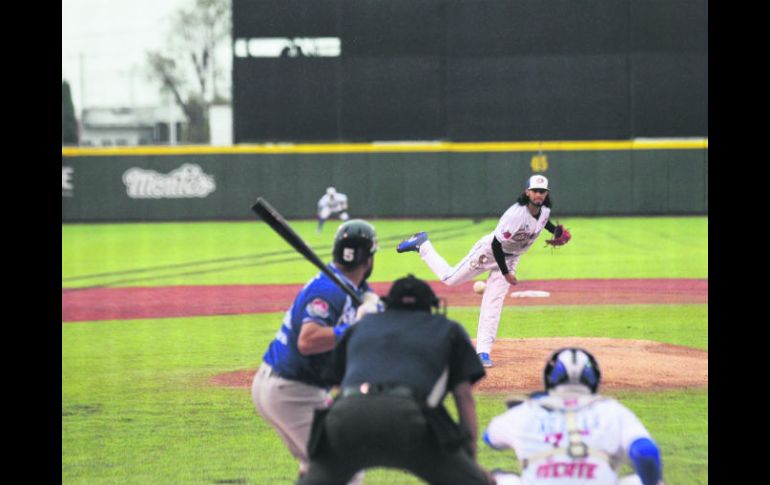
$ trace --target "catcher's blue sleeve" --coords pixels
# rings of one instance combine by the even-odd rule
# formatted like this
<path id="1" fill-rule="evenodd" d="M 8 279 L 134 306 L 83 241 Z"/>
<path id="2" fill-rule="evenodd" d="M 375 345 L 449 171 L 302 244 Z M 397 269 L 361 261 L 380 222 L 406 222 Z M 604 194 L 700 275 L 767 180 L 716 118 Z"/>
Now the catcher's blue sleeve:
<path id="1" fill-rule="evenodd" d="M 659 451 L 657 445 L 651 440 L 647 438 L 641 438 L 634 441 L 629 448 L 629 457 L 634 466 L 637 474 L 644 485 L 654 485 L 658 483 L 662 475 L 662 468 Z"/>
<path id="2" fill-rule="evenodd" d="M 483 436 L 483 442 L 493 449 L 496 450 L 503 450 L 503 448 L 499 448 L 492 444 L 491 440 L 489 437 L 488 430 L 485 430 Z"/>

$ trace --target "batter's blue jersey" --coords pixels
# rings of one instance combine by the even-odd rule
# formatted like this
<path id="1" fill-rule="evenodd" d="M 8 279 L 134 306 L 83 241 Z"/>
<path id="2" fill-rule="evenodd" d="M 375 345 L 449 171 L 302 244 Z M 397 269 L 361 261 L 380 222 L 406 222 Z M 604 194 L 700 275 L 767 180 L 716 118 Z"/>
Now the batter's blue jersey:
<path id="1" fill-rule="evenodd" d="M 333 327 L 345 323 L 352 324 L 355 318 L 356 308 L 350 297 L 322 272 L 318 273 L 300 292 L 284 317 L 281 327 L 262 358 L 268 364 L 283 378 L 294 380 L 325 388 L 320 372 L 330 357 L 330 352 L 304 356 L 298 350 L 297 344 L 302 325 L 310 321 L 315 322 L 323 326 Z M 333 265 L 329 263 L 328 267 L 339 276 L 341 280 L 360 295 L 369 290 L 369 285 L 365 282 L 358 288 Z"/>

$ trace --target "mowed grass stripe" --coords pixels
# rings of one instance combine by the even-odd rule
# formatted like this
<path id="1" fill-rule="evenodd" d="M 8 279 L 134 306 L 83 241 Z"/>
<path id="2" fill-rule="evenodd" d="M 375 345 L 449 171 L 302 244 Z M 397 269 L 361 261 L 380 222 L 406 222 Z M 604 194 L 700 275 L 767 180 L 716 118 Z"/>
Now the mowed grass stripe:
<path id="1" fill-rule="evenodd" d="M 306 265 L 306 260 L 287 244 L 279 250 L 232 257 L 226 257 L 203 260 L 194 260 L 185 262 L 143 267 L 105 272 L 100 272 L 62 277 L 62 286 L 69 288 L 89 288 L 131 286 L 135 285 L 152 286 L 154 281 L 183 278 L 215 273 L 222 273 L 233 270 L 259 266 L 259 267 L 289 263 L 302 263 Z M 466 226 L 430 229 L 434 239 L 445 241 L 467 235 L 467 220 Z M 395 245 L 401 240 L 402 236 L 397 235 L 386 238 L 378 237 L 380 245 Z M 311 247 L 317 254 L 325 256 L 332 253 L 332 244 L 320 247 Z"/>
<path id="2" fill-rule="evenodd" d="M 318 271 L 301 257 L 288 257 L 278 264 L 252 265 L 248 260 L 258 254 L 292 254 L 289 246 L 264 223 L 256 221 L 224 223 L 186 223 L 62 225 L 62 288 L 105 285 L 114 286 L 154 286 L 288 283 L 303 284 Z M 517 276 L 521 279 L 629 278 L 708 278 L 708 220 L 704 217 L 663 217 L 659 218 L 574 218 L 561 220 L 573 233 L 573 241 L 559 249 L 544 247 L 545 233 L 521 259 Z M 437 279 L 415 253 L 398 254 L 395 250 L 397 241 L 421 230 L 429 230 L 435 247 L 451 265 L 462 259 L 478 238 L 496 228 L 497 219 L 485 219 L 475 224 L 468 219 L 442 220 L 375 220 L 381 247 L 377 254 L 372 281 L 389 282 L 410 272 L 423 279 Z M 320 235 L 316 233 L 316 222 L 306 221 L 291 221 L 292 226 L 324 261 L 330 260 L 333 226 Z M 214 264 L 202 271 L 191 270 L 192 265 L 207 264 L 229 258 L 235 263 L 220 267 Z M 134 278 L 114 278 L 113 275 L 138 274 L 152 268 L 172 269 L 171 273 L 150 271 Z M 103 278 L 86 279 L 94 275 L 110 275 Z"/>

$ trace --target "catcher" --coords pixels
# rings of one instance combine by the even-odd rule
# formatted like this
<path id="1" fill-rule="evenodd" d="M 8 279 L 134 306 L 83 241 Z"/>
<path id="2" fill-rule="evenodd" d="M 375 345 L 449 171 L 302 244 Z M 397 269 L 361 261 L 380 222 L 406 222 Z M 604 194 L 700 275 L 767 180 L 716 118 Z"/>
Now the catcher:
<path id="1" fill-rule="evenodd" d="M 516 269 L 520 258 L 533 244 L 544 228 L 554 235 L 545 243 L 558 248 L 571 240 L 571 233 L 560 224 L 555 226 L 550 220 L 551 204 L 548 178 L 537 174 L 530 177 L 525 190 L 516 201 L 501 217 L 495 230 L 479 239 L 466 256 L 454 267 L 450 266 L 433 246 L 425 232 L 418 233 L 398 245 L 397 252 L 417 251 L 423 260 L 444 284 L 451 286 L 466 282 L 485 272 L 489 272 L 482 299 L 477 334 L 476 351 L 485 368 L 493 365 L 490 355 L 496 336 L 505 297 L 511 285 L 517 284 Z"/>
<path id="2" fill-rule="evenodd" d="M 660 450 L 648 431 L 633 412 L 616 400 L 599 394 L 598 389 L 601 383 L 601 372 L 597 361 L 593 355 L 581 348 L 562 348 L 552 354 L 543 371 L 544 391 L 506 401 L 508 411 L 493 418 L 484 433 L 483 441 L 495 450 L 513 450 L 521 464 L 521 474 L 496 470 L 492 472 L 498 485 L 544 484 L 575 485 L 589 483 L 596 485 L 663 485 Z M 619 476 L 622 463 L 630 464 L 634 471 L 631 475 Z"/>

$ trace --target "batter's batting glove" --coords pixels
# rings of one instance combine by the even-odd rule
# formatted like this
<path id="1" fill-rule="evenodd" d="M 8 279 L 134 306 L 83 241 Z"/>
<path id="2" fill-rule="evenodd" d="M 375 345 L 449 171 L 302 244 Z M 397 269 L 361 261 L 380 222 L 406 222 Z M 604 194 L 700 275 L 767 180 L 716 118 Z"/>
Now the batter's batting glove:
<path id="1" fill-rule="evenodd" d="M 378 313 L 384 311 L 384 306 L 378 295 L 373 292 L 366 292 L 362 298 L 362 304 L 358 308 L 356 314 L 355 322 L 357 322 L 366 315 L 372 313 Z"/>

